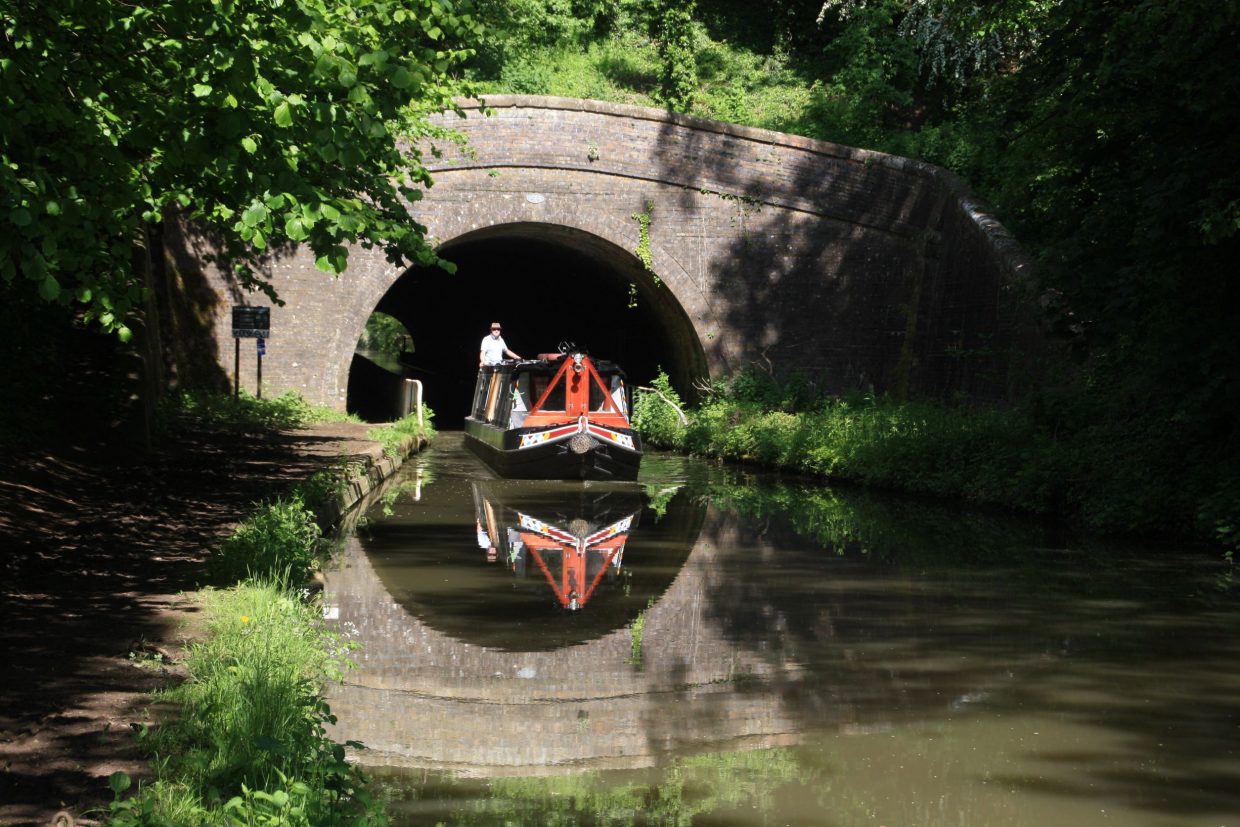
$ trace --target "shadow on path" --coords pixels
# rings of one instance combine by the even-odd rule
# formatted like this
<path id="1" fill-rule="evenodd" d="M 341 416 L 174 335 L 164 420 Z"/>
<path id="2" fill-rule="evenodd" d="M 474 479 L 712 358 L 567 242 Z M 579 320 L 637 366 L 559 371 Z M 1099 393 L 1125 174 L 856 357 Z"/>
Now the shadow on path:
<path id="1" fill-rule="evenodd" d="M 5 665 L 0 695 L 0 824 L 42 824 L 61 809 L 77 814 L 111 800 L 106 777 L 117 769 L 140 774 L 146 766 L 132 739 L 132 727 L 146 719 L 147 692 L 176 678 L 167 663 L 192 609 L 179 593 L 196 587 L 206 555 L 256 503 L 280 493 L 336 461 L 373 449 L 364 425 L 338 424 L 264 436 L 193 433 L 144 457 L 98 448 L 69 447 L 5 454 L 0 461 L 0 660 Z"/>

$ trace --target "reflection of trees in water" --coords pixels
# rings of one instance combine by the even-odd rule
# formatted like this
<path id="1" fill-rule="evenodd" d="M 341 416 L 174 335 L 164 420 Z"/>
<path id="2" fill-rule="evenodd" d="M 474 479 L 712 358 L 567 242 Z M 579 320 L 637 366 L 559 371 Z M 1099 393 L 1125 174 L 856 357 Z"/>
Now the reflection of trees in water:
<path id="1" fill-rule="evenodd" d="M 453 807 L 449 823 L 462 827 L 486 827 L 509 824 L 570 825 L 587 824 L 614 827 L 637 824 L 676 827 L 691 825 L 698 815 L 730 810 L 771 812 L 782 785 L 795 782 L 813 783 L 791 750 L 779 748 L 737 752 L 722 752 L 675 759 L 652 779 L 648 773 L 600 772 L 595 771 L 558 776 L 498 778 L 486 781 L 446 778 L 435 796 L 442 801 L 460 800 L 462 805 Z M 404 775 L 377 770 L 371 774 L 396 823 L 400 825 L 402 811 L 427 798 L 427 792 Z M 486 796 L 485 807 L 475 806 L 478 798 Z"/>
<path id="2" fill-rule="evenodd" d="M 1029 547 L 1044 545 L 1046 531 L 1027 521 L 1015 520 L 938 504 L 930 504 L 906 498 L 876 496 L 867 492 L 832 488 L 824 485 L 762 484 L 750 479 L 712 485 L 705 498 L 716 506 L 759 523 L 775 520 L 786 530 L 839 554 L 858 554 L 903 565 L 942 567 L 989 560 L 1020 559 Z"/>
<path id="3" fill-rule="evenodd" d="M 711 615 L 729 636 L 772 664 L 798 664 L 800 669 L 771 669 L 761 679 L 763 691 L 774 691 L 805 720 L 852 720 L 864 726 L 909 720 L 946 722 L 978 704 L 990 716 L 1047 716 L 1122 738 L 1123 746 L 1075 756 L 1074 770 L 1086 783 L 1057 790 L 1062 794 L 1147 801 L 1150 789 L 1160 789 L 1161 809 L 1170 813 L 1221 812 L 1240 804 L 1236 773 L 1217 769 L 1235 762 L 1229 724 L 1235 722 L 1234 696 L 1218 665 L 1233 662 L 1240 649 L 1219 627 L 1233 628 L 1236 606 L 1209 589 L 1213 561 L 1175 548 L 1137 549 L 1113 543 L 1066 544 L 1038 525 L 924 504 L 806 486 L 723 485 L 712 487 L 707 498 L 717 507 L 702 534 L 732 552 L 720 556 L 709 593 Z M 1062 759 L 1033 750 L 1026 760 L 1043 762 L 1048 774 L 1062 770 Z M 1003 783 L 1038 790 L 1037 780 L 1012 776 Z M 1163 768 L 1171 766 L 1189 784 L 1169 785 Z"/>

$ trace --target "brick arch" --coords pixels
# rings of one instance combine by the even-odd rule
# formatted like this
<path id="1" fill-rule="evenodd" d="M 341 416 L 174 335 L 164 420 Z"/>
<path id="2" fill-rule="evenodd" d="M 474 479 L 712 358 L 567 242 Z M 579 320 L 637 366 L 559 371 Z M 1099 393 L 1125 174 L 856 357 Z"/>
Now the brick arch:
<path id="1" fill-rule="evenodd" d="M 608 215 L 588 219 L 580 216 L 564 216 L 551 220 L 533 220 L 510 205 L 497 205 L 488 214 L 489 223 L 484 227 L 474 229 L 454 238 L 435 238 L 441 251 L 486 230 L 523 225 L 573 230 L 609 243 L 618 252 L 638 263 L 635 251 L 638 241 L 634 226 L 627 225 Z M 710 303 L 709 297 L 664 244 L 652 240 L 649 245 L 652 262 L 651 272 L 646 273 L 647 279 L 654 277 L 669 290 L 675 300 L 696 327 L 718 326 L 719 322 Z"/>
<path id="2" fill-rule="evenodd" d="M 650 243 L 653 274 L 644 270 L 632 249 L 638 243 L 633 229 L 608 217 L 591 221 L 570 219 L 552 222 L 534 221 L 514 210 L 497 209 L 490 213 L 491 224 L 473 228 L 454 238 L 435 238 L 439 252 L 450 260 L 452 247 L 466 244 L 491 232 L 520 232 L 566 244 L 575 241 L 565 237 L 565 230 L 580 234 L 577 240 L 606 250 L 601 254 L 628 261 L 628 271 L 645 280 L 648 295 L 666 294 L 661 315 L 666 325 L 676 329 L 688 352 L 680 355 L 681 373 L 701 376 L 714 369 L 727 370 L 726 356 L 717 355 L 718 364 L 708 365 L 707 356 L 699 344 L 696 331 L 718 329 L 722 323 L 715 317 L 707 297 L 675 258 L 660 243 Z M 327 302 L 309 296 L 301 304 L 308 317 L 319 319 L 329 316 L 334 306 L 338 323 L 328 328 L 333 335 L 322 341 L 323 357 L 319 362 L 320 372 L 312 377 L 311 393 L 327 399 L 347 386 L 355 345 L 370 314 L 379 306 L 387 292 L 410 270 L 389 265 L 381 251 L 354 246 L 350 250 L 350 269 L 372 274 L 341 298 L 335 291 L 326 292 Z"/>
<path id="3" fill-rule="evenodd" d="M 641 240 L 634 215 L 653 205 L 649 236 L 652 269 L 675 302 L 704 372 L 718 375 L 749 365 L 810 374 L 830 390 L 862 386 L 917 395 L 1012 396 L 1018 382 L 1017 346 L 1030 341 L 1024 321 L 1029 315 L 1021 287 L 1027 265 L 1015 243 L 950 173 L 928 164 L 834 144 L 645 108 L 559 98 L 500 96 L 465 104 L 466 119 L 447 114 L 437 120 L 464 135 L 465 145 L 447 142 L 438 156 L 421 147 L 435 183 L 410 209 L 438 248 L 498 227 L 554 228 L 634 255 Z M 309 255 L 299 251 L 272 261 L 266 273 L 287 305 L 273 309 L 273 338 L 263 377 L 273 391 L 300 389 L 314 403 L 344 407 L 351 339 L 400 272 L 376 252 L 356 249 L 344 278 L 334 280 L 315 271 Z M 223 369 L 232 370 L 226 303 L 221 302 L 215 330 Z M 202 265 L 221 298 L 234 289 L 225 277 Z M 242 382 L 253 382 L 252 365 L 243 360 Z"/>

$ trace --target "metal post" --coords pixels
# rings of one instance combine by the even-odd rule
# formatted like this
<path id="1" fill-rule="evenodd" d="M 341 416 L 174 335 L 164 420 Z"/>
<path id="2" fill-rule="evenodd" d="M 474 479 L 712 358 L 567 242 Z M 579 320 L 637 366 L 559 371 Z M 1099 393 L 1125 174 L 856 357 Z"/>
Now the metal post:
<path id="1" fill-rule="evenodd" d="M 422 394 L 423 390 L 421 381 L 414 379 L 405 379 L 405 391 L 402 402 L 403 411 L 402 416 L 406 415 L 416 408 L 417 414 L 417 420 L 419 427 L 423 426 Z"/>

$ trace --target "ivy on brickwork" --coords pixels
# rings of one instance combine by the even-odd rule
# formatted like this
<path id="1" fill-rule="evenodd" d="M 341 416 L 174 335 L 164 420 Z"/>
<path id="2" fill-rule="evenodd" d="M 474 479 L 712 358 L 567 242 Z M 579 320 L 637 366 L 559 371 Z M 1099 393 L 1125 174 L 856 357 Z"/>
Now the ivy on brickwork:
<path id="1" fill-rule="evenodd" d="M 645 211 L 635 213 L 631 216 L 638 223 L 639 233 L 639 242 L 635 253 L 647 271 L 654 275 L 653 260 L 650 242 L 650 228 L 654 206 L 653 202 L 647 201 L 645 205 Z M 657 275 L 655 275 L 656 283 L 658 280 Z"/>
<path id="2" fill-rule="evenodd" d="M 653 266 L 653 257 L 650 239 L 650 229 L 654 207 L 653 201 L 646 201 L 644 211 L 634 213 L 631 217 L 638 223 L 639 241 L 634 252 L 642 263 L 645 270 L 650 273 L 654 283 L 659 286 L 662 282 Z M 628 306 L 631 309 L 637 307 L 637 291 L 636 284 L 629 284 Z"/>

